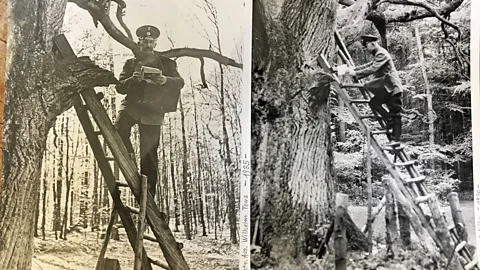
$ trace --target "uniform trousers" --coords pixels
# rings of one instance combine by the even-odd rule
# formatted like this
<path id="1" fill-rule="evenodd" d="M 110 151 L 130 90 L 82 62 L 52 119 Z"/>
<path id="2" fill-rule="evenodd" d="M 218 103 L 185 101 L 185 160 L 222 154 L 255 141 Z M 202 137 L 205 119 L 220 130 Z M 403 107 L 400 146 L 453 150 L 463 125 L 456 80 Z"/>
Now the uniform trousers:
<path id="1" fill-rule="evenodd" d="M 143 124 L 136 120 L 129 114 L 125 111 L 120 111 L 118 114 L 114 125 L 122 140 L 126 147 L 129 154 L 133 154 L 134 150 L 130 138 L 132 126 L 136 124 L 139 126 L 140 144 L 140 169 L 142 174 L 147 176 L 148 184 L 150 193 L 155 197 L 158 174 L 158 157 L 157 150 L 159 145 L 160 129 L 160 125 L 149 125 Z"/>
<path id="2" fill-rule="evenodd" d="M 364 84 L 364 88 L 374 94 L 374 97 L 370 100 L 369 104 L 371 108 L 381 116 L 387 125 L 387 129 L 392 128 L 392 134 L 387 137 L 394 140 L 399 141 L 401 136 L 402 130 L 402 121 L 401 117 L 402 105 L 402 92 L 394 88 L 391 93 L 387 92 L 385 86 L 385 82 L 384 78 L 378 78 Z M 382 106 L 386 104 L 388 111 Z"/>

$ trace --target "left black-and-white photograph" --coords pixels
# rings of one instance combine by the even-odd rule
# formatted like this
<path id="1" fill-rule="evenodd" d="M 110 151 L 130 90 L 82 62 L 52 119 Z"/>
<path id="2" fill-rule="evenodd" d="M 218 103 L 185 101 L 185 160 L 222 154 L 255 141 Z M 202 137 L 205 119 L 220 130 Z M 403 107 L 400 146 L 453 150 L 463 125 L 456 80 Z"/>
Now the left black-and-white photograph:
<path id="1" fill-rule="evenodd" d="M 239 269 L 239 200 L 242 69 L 242 20 L 244 12 L 244 1 L 194 0 L 168 1 L 91 0 L 31 1 L 9 1 L 9 7 L 3 146 L 3 168 L 0 210 L 0 269 Z"/>

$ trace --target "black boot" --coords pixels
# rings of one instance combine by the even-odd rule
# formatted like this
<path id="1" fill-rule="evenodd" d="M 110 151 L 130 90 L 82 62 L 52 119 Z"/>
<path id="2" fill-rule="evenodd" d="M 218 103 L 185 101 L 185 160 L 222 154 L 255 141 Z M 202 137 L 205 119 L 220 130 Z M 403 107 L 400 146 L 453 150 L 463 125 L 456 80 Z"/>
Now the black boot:
<path id="1" fill-rule="evenodd" d="M 400 114 L 396 114 L 392 116 L 392 131 L 391 138 L 388 138 L 392 141 L 388 144 L 390 146 L 399 145 L 400 143 L 401 134 L 402 130 L 402 125 L 401 116 Z"/>

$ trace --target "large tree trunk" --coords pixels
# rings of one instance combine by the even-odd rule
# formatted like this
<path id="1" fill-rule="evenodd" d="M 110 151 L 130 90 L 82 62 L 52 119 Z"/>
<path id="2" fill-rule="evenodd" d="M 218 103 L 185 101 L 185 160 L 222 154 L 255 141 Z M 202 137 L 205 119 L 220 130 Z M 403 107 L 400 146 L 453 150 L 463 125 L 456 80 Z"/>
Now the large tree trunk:
<path id="1" fill-rule="evenodd" d="M 305 231 L 317 224 L 325 225 L 333 222 L 334 190 L 332 171 L 332 150 L 330 134 L 330 110 L 327 100 L 329 89 L 329 84 L 322 84 L 308 97 L 305 75 L 298 72 L 305 60 L 315 59 L 322 53 L 332 60 L 334 45 L 334 32 L 337 3 L 333 0 L 300 1 L 292 0 L 285 0 L 279 11 L 272 2 L 258 0 L 253 3 L 253 42 L 252 68 L 255 73 L 252 88 L 252 216 L 257 216 L 262 212 L 266 214 L 260 219 L 258 239 L 252 240 L 263 246 L 267 254 L 279 261 L 284 268 L 299 269 L 301 264 L 292 260 L 302 257 L 300 253 L 306 241 L 303 237 Z M 265 187 L 264 200 L 260 200 L 258 196 L 263 182 Z M 301 91 L 296 98 L 290 99 L 297 91 Z"/>
<path id="2" fill-rule="evenodd" d="M 7 15 L 8 17 L 7 8 L 7 0 L 0 0 L 0 150 L 2 147 L 2 142 L 1 138 L 3 131 L 3 122 L 4 94 L 5 76 L 6 54 L 7 27 Z M 0 193 L 2 189 L 2 181 L 0 181 Z M 2 156 L 0 153 L 0 165 L 2 160 Z M 0 176 L 2 172 L 2 168 L 0 166 Z"/>
<path id="3" fill-rule="evenodd" d="M 9 37 L 11 41 L 7 45 L 9 53 L 7 73 L 3 146 L 3 162 L 2 189 L 0 207 L 0 263 L 0 269 L 30 269 L 33 251 L 34 210 L 39 201 L 40 175 L 42 157 L 46 148 L 47 135 L 53 123 L 54 118 L 73 105 L 73 101 L 80 90 L 98 85 L 106 85 L 116 82 L 112 73 L 108 73 L 93 65 L 89 59 L 85 58 L 74 59 L 66 63 L 56 63 L 51 53 L 52 45 L 52 37 L 60 33 L 67 0 L 48 1 L 44 0 L 17 0 L 9 2 Z"/>

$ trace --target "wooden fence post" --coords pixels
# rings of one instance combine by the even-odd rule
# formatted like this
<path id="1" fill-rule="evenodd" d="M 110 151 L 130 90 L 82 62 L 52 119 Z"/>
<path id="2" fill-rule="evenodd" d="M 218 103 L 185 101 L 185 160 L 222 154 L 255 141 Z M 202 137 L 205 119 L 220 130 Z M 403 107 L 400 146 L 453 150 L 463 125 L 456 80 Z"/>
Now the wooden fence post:
<path id="1" fill-rule="evenodd" d="M 347 270 L 347 243 L 345 218 L 346 216 L 348 204 L 348 195 L 339 193 L 337 193 L 336 198 L 336 208 L 334 230 L 334 235 L 335 257 L 335 270 Z"/>
<path id="2" fill-rule="evenodd" d="M 452 217 L 458 237 L 460 238 L 460 242 L 463 241 L 467 241 L 468 243 L 468 234 L 465 228 L 465 224 L 460 206 L 458 195 L 458 193 L 454 192 L 453 192 L 448 195 Z"/>

